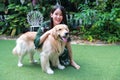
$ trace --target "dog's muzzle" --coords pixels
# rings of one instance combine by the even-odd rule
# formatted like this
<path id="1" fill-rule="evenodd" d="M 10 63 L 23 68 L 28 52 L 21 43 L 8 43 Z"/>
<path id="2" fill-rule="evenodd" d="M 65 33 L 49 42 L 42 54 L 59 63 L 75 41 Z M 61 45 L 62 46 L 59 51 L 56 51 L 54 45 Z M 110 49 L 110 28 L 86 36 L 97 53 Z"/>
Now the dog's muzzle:
<path id="1" fill-rule="evenodd" d="M 60 39 L 65 42 L 68 42 L 69 37 L 69 33 L 68 32 L 63 35 L 65 36 L 60 36 L 59 34 Z"/>

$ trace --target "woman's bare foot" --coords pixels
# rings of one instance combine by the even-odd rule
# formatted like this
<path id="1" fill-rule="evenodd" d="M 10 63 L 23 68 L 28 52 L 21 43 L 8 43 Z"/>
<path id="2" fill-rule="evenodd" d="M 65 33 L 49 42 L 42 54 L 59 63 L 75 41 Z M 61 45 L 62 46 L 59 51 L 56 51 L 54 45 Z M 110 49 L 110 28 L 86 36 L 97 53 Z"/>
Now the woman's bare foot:
<path id="1" fill-rule="evenodd" d="M 72 66 L 77 69 L 81 69 L 79 68 L 81 67 L 72 60 L 71 63 Z"/>

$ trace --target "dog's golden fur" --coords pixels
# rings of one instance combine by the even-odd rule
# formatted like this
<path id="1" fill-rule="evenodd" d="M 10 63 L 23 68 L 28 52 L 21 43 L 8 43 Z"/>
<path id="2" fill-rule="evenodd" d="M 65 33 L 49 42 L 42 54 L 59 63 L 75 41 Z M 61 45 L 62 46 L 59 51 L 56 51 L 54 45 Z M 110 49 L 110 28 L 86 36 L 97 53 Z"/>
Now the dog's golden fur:
<path id="1" fill-rule="evenodd" d="M 13 50 L 13 54 L 19 55 L 18 56 L 18 65 L 19 67 L 23 66 L 22 62 L 23 56 L 27 53 L 31 54 L 30 55 L 30 62 L 32 62 L 32 63 L 36 61 L 33 58 L 33 54 L 34 54 L 36 50 L 40 53 L 40 58 L 42 70 L 49 74 L 53 74 L 55 72 L 50 68 L 50 64 L 49 61 L 51 61 L 52 65 L 59 68 L 59 69 L 63 69 L 65 68 L 64 66 L 60 64 L 59 59 L 59 54 L 60 56 L 62 52 L 63 53 L 66 43 L 66 42 L 69 37 L 69 30 L 67 26 L 68 25 L 61 24 L 59 25 L 58 25 L 54 27 L 50 30 L 49 29 L 50 34 L 49 35 L 43 43 L 42 48 L 36 49 L 35 50 L 34 41 L 35 37 L 37 33 L 35 32 L 27 32 L 21 35 L 16 41 L 16 45 L 14 49 Z"/>

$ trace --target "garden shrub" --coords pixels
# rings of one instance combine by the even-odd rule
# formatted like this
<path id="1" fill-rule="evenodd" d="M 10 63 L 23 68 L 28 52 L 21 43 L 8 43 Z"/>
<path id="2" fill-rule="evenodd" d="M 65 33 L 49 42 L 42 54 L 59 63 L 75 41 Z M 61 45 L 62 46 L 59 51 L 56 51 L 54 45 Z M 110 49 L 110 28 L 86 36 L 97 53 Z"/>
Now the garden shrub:
<path id="1" fill-rule="evenodd" d="M 66 7 L 67 13 L 74 14 L 74 18 L 69 20 L 68 19 L 68 24 L 71 23 L 73 24 L 69 26 L 73 26 L 72 29 L 77 27 L 78 25 L 80 29 L 79 29 L 80 32 L 79 36 L 83 39 L 90 41 L 94 41 L 98 39 L 101 40 L 105 41 L 109 43 L 111 43 L 115 42 L 120 41 L 120 4 L 119 0 L 82 0 L 66 0 L 64 4 L 64 0 L 59 0 L 64 7 Z M 30 5 L 32 4 L 29 0 L 23 4 L 17 3 L 19 2 L 13 3 L 12 2 L 7 6 L 8 10 L 8 13 L 6 17 L 6 21 L 2 22 L 0 22 L 0 25 L 5 26 L 0 30 L 0 34 L 17 35 L 21 33 L 22 33 L 25 28 L 29 28 L 29 25 L 26 20 L 26 16 L 29 11 L 36 9 L 43 13 L 44 19 L 44 20 L 48 20 L 49 18 L 49 14 L 51 7 L 56 3 L 50 0 L 41 1 L 43 0 L 37 0 L 38 2 L 36 5 L 32 6 Z M 71 9 L 70 10 L 71 6 L 70 4 L 72 4 L 75 10 Z M 75 34 L 78 30 L 77 28 L 75 31 L 74 29 Z M 17 0 L 8 0 L 11 1 L 19 1 Z"/>

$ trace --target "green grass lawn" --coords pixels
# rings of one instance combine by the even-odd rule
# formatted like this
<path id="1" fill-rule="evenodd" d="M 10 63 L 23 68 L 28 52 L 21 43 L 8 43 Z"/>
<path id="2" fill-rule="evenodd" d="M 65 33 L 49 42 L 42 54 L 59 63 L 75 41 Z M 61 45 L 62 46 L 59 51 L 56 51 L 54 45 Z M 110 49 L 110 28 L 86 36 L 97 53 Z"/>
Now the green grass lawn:
<path id="1" fill-rule="evenodd" d="M 102 46 L 81 45 L 72 45 L 74 60 L 81 66 L 80 70 L 77 70 L 70 66 L 66 67 L 64 70 L 54 69 L 55 73 L 56 74 L 51 75 L 45 74 L 47 73 L 42 72 L 40 65 L 40 63 L 34 64 L 30 64 L 29 61 L 29 56 L 25 56 L 24 58 L 25 58 L 23 62 L 24 64 L 24 66 L 20 68 L 17 67 L 17 56 L 16 56 L 11 53 L 13 48 L 15 45 L 15 40 L 0 40 L 0 80 L 120 80 L 120 45 Z M 38 61 L 38 54 L 36 54 L 35 57 Z"/>

